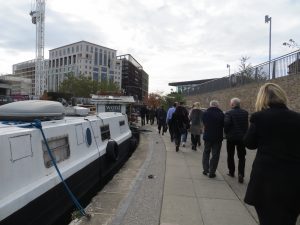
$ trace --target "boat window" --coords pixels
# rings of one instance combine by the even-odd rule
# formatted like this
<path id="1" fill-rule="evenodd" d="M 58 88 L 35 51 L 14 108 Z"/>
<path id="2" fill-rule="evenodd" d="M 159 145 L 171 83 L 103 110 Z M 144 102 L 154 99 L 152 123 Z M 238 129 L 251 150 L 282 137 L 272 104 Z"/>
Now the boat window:
<path id="1" fill-rule="evenodd" d="M 122 126 L 126 125 L 125 124 L 125 121 L 123 120 L 124 121 L 119 121 L 119 125 Z"/>
<path id="2" fill-rule="evenodd" d="M 109 125 L 105 125 L 100 127 L 102 141 L 109 139 L 110 139 L 110 132 Z"/>
<path id="3" fill-rule="evenodd" d="M 70 157 L 70 151 L 69 140 L 68 136 L 58 136 L 60 137 L 56 137 L 48 139 L 47 138 L 48 145 L 56 161 L 56 163 L 58 163 L 65 160 Z M 49 168 L 53 166 L 53 163 L 47 149 L 46 145 L 44 141 L 42 141 L 42 147 L 43 151 L 44 163 L 46 168 Z"/>
<path id="4" fill-rule="evenodd" d="M 14 162 L 21 159 L 31 156 L 33 156 L 31 140 L 31 135 L 27 134 L 25 135 L 23 135 L 12 137 L 9 138 L 10 147 L 11 155 L 11 161 Z M 22 148 L 20 147 L 21 145 L 22 147 Z"/>

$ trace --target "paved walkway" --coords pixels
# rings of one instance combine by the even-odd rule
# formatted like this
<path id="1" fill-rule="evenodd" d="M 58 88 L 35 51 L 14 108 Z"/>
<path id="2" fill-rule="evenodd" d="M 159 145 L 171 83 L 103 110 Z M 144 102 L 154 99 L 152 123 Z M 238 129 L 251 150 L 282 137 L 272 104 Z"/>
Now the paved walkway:
<path id="1" fill-rule="evenodd" d="M 217 172 L 217 177 L 212 179 L 202 174 L 202 161 L 203 145 L 196 151 L 191 150 L 190 142 L 187 143 L 186 147 L 180 147 L 179 152 L 175 152 L 175 144 L 170 142 L 168 134 L 163 137 L 167 152 L 166 161 L 166 170 L 164 192 L 161 217 L 161 225 L 219 225 L 257 225 L 255 213 L 252 214 L 250 209 L 243 204 L 243 199 L 249 175 L 248 166 L 244 184 L 238 183 L 237 178 L 232 178 L 226 175 L 227 171 L 225 142 L 223 143 L 219 166 Z M 247 161 L 252 164 L 254 152 L 250 152 L 247 157 L 251 159 Z"/>

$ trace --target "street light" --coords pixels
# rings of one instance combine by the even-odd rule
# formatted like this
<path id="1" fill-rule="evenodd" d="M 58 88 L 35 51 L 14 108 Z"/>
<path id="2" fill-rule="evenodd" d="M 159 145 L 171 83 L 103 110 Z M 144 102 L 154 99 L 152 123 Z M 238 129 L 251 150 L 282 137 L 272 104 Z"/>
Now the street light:
<path id="1" fill-rule="evenodd" d="M 269 80 L 271 77 L 271 68 L 270 70 L 271 64 L 271 30 L 272 18 L 270 16 L 266 15 L 265 18 L 265 23 L 266 23 L 270 22 L 270 26 L 269 37 Z"/>
<path id="2" fill-rule="evenodd" d="M 229 68 L 229 77 L 230 75 L 230 66 L 231 65 L 227 64 L 227 68 Z"/>

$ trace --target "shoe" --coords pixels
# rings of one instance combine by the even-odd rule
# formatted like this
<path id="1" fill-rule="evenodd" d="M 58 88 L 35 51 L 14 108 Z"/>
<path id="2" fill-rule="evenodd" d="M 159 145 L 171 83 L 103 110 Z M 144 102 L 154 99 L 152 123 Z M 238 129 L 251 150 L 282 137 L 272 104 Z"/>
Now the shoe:
<path id="1" fill-rule="evenodd" d="M 164 135 L 164 132 L 162 132 L 162 135 Z"/>
<path id="2" fill-rule="evenodd" d="M 244 181 L 244 177 L 241 175 L 239 175 L 238 180 L 239 183 L 243 183 Z"/>
<path id="3" fill-rule="evenodd" d="M 192 146 L 192 150 L 197 151 L 196 146 Z"/>
<path id="4" fill-rule="evenodd" d="M 235 177 L 234 173 L 229 173 L 231 172 L 227 173 L 227 175 L 231 177 Z"/>
<path id="5" fill-rule="evenodd" d="M 207 176 L 208 174 L 208 172 L 204 171 L 203 170 L 203 175 Z"/>
<path id="6" fill-rule="evenodd" d="M 176 146 L 176 152 L 180 151 L 179 150 L 179 146 Z"/>
<path id="7" fill-rule="evenodd" d="M 215 178 L 216 176 L 216 174 L 209 174 L 209 176 L 207 177 L 211 178 Z"/>
<path id="8" fill-rule="evenodd" d="M 185 147 L 185 143 L 183 141 L 182 146 L 183 147 Z"/>

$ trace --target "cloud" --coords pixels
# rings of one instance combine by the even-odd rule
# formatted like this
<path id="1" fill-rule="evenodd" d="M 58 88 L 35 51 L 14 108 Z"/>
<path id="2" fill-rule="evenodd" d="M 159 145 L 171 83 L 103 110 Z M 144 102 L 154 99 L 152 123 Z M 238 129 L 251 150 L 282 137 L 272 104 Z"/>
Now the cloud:
<path id="1" fill-rule="evenodd" d="M 83 1 L 75 0 L 52 0 L 46 2 L 46 22 L 45 49 L 49 49 L 83 40 L 118 50 L 118 54 L 132 54 L 144 68 L 150 77 L 150 91 L 160 89 L 169 91 L 168 82 L 219 77 L 227 75 L 228 71 L 225 65 L 230 64 L 232 72 L 236 70 L 241 56 L 249 56 L 251 64 L 255 65 L 268 60 L 269 24 L 264 24 L 264 16 L 268 13 L 272 18 L 272 57 L 277 57 L 291 51 L 281 44 L 291 38 L 299 43 L 300 31 L 299 27 L 300 23 L 299 13 L 300 9 L 300 1 L 290 0 L 273 0 L 272 2 L 265 0 L 242 1 L 238 0 L 219 1 L 205 0 L 151 0 L 147 1 L 141 0 L 87 0 Z M 35 27 L 31 24 L 29 14 L 30 6 L 27 0 L 14 0 L 8 1 L 1 0 L 0 29 L 5 32 L 0 33 L 0 72 L 4 72 L 7 66 L 2 63 L 11 64 L 27 60 L 26 56 L 35 54 Z M 44 52 L 47 57 L 48 52 Z"/>

